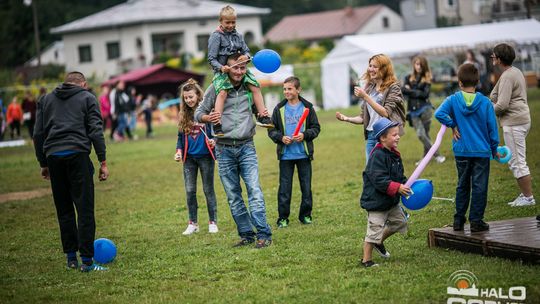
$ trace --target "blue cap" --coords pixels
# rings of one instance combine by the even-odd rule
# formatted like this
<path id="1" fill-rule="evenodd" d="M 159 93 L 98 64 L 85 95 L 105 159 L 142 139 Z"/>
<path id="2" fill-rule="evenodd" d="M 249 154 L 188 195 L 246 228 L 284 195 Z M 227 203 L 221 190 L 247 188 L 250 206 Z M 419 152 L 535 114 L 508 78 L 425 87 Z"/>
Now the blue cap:
<path id="1" fill-rule="evenodd" d="M 377 140 L 387 129 L 397 126 L 401 125 L 400 124 L 399 122 L 392 121 L 384 117 L 382 117 L 374 123 L 373 127 L 373 131 Z"/>

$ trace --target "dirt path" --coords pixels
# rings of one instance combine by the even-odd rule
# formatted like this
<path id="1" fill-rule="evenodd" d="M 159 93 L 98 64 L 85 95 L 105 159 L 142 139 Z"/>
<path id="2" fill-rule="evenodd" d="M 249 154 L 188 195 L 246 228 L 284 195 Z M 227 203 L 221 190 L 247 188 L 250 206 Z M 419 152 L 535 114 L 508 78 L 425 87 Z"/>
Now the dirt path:
<path id="1" fill-rule="evenodd" d="M 40 188 L 42 189 L 37 189 L 29 191 L 18 192 L 14 192 L 2 194 L 0 194 L 0 203 L 3 203 L 11 201 L 26 200 L 40 197 L 51 194 L 51 189 L 49 188 Z"/>

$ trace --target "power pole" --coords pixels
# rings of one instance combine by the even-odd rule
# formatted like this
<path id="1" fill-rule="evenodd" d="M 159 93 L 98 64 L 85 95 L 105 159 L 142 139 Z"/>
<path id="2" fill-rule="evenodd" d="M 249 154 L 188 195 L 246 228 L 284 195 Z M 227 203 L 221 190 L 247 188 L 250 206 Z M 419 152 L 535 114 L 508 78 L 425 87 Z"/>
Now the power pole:
<path id="1" fill-rule="evenodd" d="M 39 77 L 41 78 L 42 73 L 41 72 L 41 57 L 39 32 L 39 28 L 37 14 L 37 0 L 24 0 L 23 3 L 27 6 L 32 6 L 33 22 L 34 34 L 36 53 L 37 60 L 38 62 L 37 66 L 38 72 Z"/>

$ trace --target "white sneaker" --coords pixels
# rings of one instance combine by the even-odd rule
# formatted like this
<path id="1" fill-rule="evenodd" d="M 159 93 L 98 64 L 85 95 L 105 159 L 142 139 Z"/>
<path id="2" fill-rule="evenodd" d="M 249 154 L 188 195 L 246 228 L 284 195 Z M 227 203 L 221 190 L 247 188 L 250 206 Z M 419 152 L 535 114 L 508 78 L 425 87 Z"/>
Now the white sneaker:
<path id="1" fill-rule="evenodd" d="M 518 196 L 517 198 L 512 201 L 507 203 L 507 204 L 511 206 L 515 205 L 515 204 L 519 199 L 524 197 L 524 196 L 521 192 Z"/>
<path id="2" fill-rule="evenodd" d="M 193 223 L 189 223 L 186 229 L 182 234 L 185 235 L 190 235 L 194 233 L 199 232 L 199 227 L 198 225 Z"/>
<path id="3" fill-rule="evenodd" d="M 528 197 L 522 196 L 524 197 L 518 197 L 518 198 L 513 205 L 510 206 L 514 207 L 529 206 L 535 205 L 535 201 L 534 197 Z"/>
<path id="4" fill-rule="evenodd" d="M 445 162 L 446 158 L 445 156 L 440 155 L 436 157 L 435 156 L 435 161 L 440 164 L 444 162 Z"/>
<path id="5" fill-rule="evenodd" d="M 212 221 L 210 222 L 209 223 L 209 233 L 217 233 L 218 231 L 218 227 L 216 223 Z"/>

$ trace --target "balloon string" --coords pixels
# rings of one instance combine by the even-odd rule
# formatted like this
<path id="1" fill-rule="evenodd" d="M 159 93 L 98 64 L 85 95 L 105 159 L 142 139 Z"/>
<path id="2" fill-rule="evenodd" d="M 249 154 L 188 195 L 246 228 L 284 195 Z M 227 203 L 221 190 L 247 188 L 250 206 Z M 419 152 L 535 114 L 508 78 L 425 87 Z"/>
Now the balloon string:
<path id="1" fill-rule="evenodd" d="M 433 156 L 438 149 L 442 141 L 443 136 L 447 128 L 445 125 L 441 125 L 441 127 L 437 135 L 435 142 L 420 163 L 416 168 L 405 184 L 406 186 L 410 187 L 417 179 L 425 168 L 426 166 Z"/>

